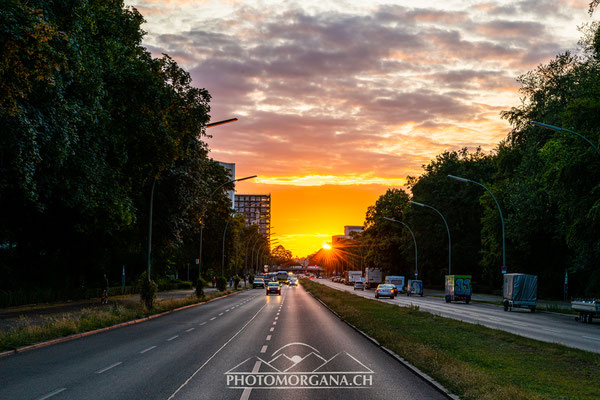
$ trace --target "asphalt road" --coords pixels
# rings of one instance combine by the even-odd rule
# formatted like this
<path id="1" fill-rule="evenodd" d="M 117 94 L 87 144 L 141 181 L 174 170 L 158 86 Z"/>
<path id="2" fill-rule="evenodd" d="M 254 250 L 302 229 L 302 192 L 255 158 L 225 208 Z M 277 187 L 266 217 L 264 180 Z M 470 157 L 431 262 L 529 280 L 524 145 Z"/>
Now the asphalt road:
<path id="1" fill-rule="evenodd" d="M 261 289 L 242 292 L 224 299 L 164 316 L 150 321 L 15 355 L 0 359 L 0 399 L 258 399 L 280 397 L 291 399 L 438 399 L 444 397 L 370 342 L 340 321 L 301 288 L 284 288 L 282 296 L 266 296 Z"/>
<path id="2" fill-rule="evenodd" d="M 459 302 L 445 303 L 444 298 L 399 295 L 393 300 L 386 298 L 378 299 L 381 301 L 394 303 L 401 306 L 418 305 L 420 310 L 470 323 L 479 324 L 492 328 L 504 330 L 522 336 L 546 342 L 557 343 L 591 352 L 600 353 L 600 322 L 596 321 L 590 325 L 575 321 L 574 315 L 545 312 L 538 312 L 532 313 L 527 309 L 514 309 L 508 312 L 504 311 L 502 306 L 478 303 L 467 304 Z M 318 279 L 314 281 L 339 290 L 348 291 L 367 298 L 374 299 L 374 290 L 355 291 L 352 286 L 348 286 L 325 279 Z"/>

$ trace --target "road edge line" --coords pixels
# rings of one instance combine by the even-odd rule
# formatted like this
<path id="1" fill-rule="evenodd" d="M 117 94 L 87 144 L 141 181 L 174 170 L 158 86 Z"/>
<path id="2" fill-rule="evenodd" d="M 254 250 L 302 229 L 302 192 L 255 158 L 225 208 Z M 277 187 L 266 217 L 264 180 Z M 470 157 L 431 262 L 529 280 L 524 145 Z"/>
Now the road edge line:
<path id="1" fill-rule="evenodd" d="M 245 292 L 245 290 L 232 293 L 205 301 L 188 305 L 146 317 L 138 319 L 127 321 L 106 327 L 84 332 L 74 334 L 59 338 L 41 342 L 11 350 L 0 352 L 0 358 L 6 357 L 12 355 L 65 342 L 73 340 L 115 329 L 127 326 L 144 322 L 186 309 L 202 305 L 240 293 Z"/>
<path id="2" fill-rule="evenodd" d="M 412 364 L 391 350 L 383 346 L 375 339 L 344 319 L 337 313 L 322 301 L 314 296 L 311 292 L 305 289 L 305 290 L 310 296 L 321 304 L 343 322 L 382 350 L 401 364 L 418 377 L 423 380 L 443 395 L 452 400 L 461 400 L 459 396 L 453 394 L 441 384 Z"/>

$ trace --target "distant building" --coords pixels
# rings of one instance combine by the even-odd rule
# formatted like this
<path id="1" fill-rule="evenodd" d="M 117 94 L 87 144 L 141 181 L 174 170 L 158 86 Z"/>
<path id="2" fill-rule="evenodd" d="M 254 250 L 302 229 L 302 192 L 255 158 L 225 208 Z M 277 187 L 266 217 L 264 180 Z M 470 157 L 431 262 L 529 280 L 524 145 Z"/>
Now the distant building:
<path id="1" fill-rule="evenodd" d="M 236 179 L 235 176 L 235 163 L 228 163 L 217 161 L 220 165 L 229 171 L 232 180 Z M 231 200 L 232 204 L 232 207 L 235 203 L 235 186 L 234 189 L 229 191 L 228 192 L 228 196 Z"/>
<path id="2" fill-rule="evenodd" d="M 344 235 L 350 238 L 350 233 L 352 232 L 356 232 L 361 233 L 364 231 L 364 227 L 362 226 L 344 226 Z"/>
<path id="3" fill-rule="evenodd" d="M 235 197 L 235 209 L 237 213 L 242 214 L 246 217 L 246 226 L 253 224 L 257 224 L 259 228 L 259 232 L 265 235 L 270 235 L 271 211 L 271 194 L 237 194 Z"/>
<path id="4" fill-rule="evenodd" d="M 332 236 L 332 246 L 336 248 L 336 244 L 338 245 L 337 248 L 338 247 L 346 240 L 350 240 L 352 239 L 351 232 L 357 232 L 361 233 L 365 230 L 363 226 L 344 226 L 344 235 L 338 235 Z"/>

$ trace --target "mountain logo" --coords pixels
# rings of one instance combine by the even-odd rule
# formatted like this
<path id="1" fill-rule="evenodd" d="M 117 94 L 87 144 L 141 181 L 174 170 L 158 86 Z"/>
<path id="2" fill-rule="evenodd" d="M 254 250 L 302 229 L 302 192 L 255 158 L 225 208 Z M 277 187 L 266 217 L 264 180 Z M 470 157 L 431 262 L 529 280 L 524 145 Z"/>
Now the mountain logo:
<path id="1" fill-rule="evenodd" d="M 309 388 L 330 389 L 348 388 L 363 389 L 372 387 L 374 371 L 344 350 L 326 359 L 316 348 L 301 342 L 292 342 L 275 351 L 268 360 L 257 356 L 246 359 L 225 373 L 227 386 L 232 389 L 305 389 Z"/>

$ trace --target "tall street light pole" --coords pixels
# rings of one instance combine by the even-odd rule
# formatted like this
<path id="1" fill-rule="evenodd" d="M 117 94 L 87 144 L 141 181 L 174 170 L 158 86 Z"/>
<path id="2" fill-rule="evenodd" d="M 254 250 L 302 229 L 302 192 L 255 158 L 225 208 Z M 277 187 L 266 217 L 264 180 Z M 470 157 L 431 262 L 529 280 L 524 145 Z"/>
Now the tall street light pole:
<path id="1" fill-rule="evenodd" d="M 451 175 L 448 175 L 449 178 L 457 180 L 463 182 L 472 183 L 480 186 L 484 188 L 491 196 L 495 202 L 497 206 L 500 216 L 501 220 L 502 236 L 502 255 L 503 261 L 502 270 L 504 274 L 506 271 L 506 264 L 505 241 L 505 226 L 502 212 L 499 204 L 497 200 L 491 191 L 484 185 L 478 182 L 469 179 Z"/>
<path id="2" fill-rule="evenodd" d="M 430 208 L 431 209 L 438 213 L 442 219 L 445 225 L 447 231 L 448 237 L 448 275 L 451 275 L 451 238 L 449 228 L 446 220 L 440 211 L 433 207 L 425 204 L 412 201 L 408 201 L 412 204 L 422 207 Z"/>
<path id="3" fill-rule="evenodd" d="M 154 191 L 157 178 L 154 177 L 151 192 L 150 200 L 149 221 L 148 235 L 147 258 L 147 278 L 149 282 L 151 279 L 150 274 L 151 276 L 151 252 L 152 230 L 153 204 Z"/>
<path id="4" fill-rule="evenodd" d="M 418 252 L 417 245 L 414 233 L 413 232 L 407 224 L 401 221 L 397 220 L 391 218 L 383 217 L 385 219 L 394 222 L 399 223 L 406 227 L 411 234 L 413 239 L 415 251 L 415 276 L 418 280 Z"/>
<path id="5" fill-rule="evenodd" d="M 539 122 L 535 121 L 530 121 L 531 124 L 539 126 L 548 129 L 561 132 L 565 132 L 573 134 L 578 136 L 583 139 L 589 144 L 593 147 L 597 154 L 600 156 L 600 152 L 596 146 L 588 139 L 584 136 L 574 131 L 566 129 L 552 125 Z"/>
<path id="6" fill-rule="evenodd" d="M 257 175 L 252 175 L 254 176 L 250 176 L 242 178 L 234 179 L 224 183 L 219 186 L 210 194 L 207 202 L 210 202 L 213 196 L 218 190 L 227 185 L 233 183 L 250 179 L 257 177 Z M 202 241 L 203 233 L 203 227 L 204 225 L 201 219 L 200 230 L 200 235 L 199 258 L 199 273 L 198 278 L 200 278 L 202 270 L 202 247 L 203 239 Z"/>

